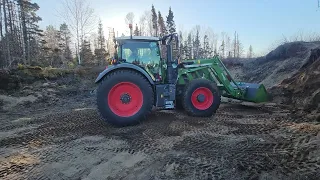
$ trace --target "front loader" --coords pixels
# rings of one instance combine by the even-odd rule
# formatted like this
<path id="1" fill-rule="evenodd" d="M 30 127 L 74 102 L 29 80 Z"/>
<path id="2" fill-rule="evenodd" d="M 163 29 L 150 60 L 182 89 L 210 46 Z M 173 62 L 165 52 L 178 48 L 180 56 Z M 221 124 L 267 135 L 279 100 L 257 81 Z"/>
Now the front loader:
<path id="1" fill-rule="evenodd" d="M 161 38 L 155 37 L 132 36 L 115 38 L 116 50 L 112 65 L 108 66 L 104 71 L 100 73 L 95 82 L 99 84 L 97 91 L 97 107 L 102 117 L 108 122 L 114 125 L 120 126 L 124 126 L 136 124 L 147 117 L 154 106 L 161 109 L 170 109 L 183 108 L 189 116 L 205 117 L 209 117 L 215 114 L 221 102 L 221 96 L 258 103 L 267 101 L 267 93 L 263 85 L 238 82 L 234 81 L 226 68 L 217 55 L 209 59 L 188 60 L 181 62 L 173 59 L 172 55 L 173 47 L 172 43 L 174 39 L 178 45 L 178 36 L 174 33 Z M 166 46 L 166 57 L 161 57 L 161 44 Z"/>

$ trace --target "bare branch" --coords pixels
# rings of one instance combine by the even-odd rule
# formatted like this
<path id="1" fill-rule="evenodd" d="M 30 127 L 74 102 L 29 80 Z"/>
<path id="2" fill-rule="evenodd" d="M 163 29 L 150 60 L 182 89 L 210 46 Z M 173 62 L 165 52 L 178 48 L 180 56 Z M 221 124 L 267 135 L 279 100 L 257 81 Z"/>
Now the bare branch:
<path id="1" fill-rule="evenodd" d="M 63 7 L 64 7 L 61 13 L 60 12 L 61 18 L 65 20 L 68 25 L 73 31 L 75 35 L 76 39 L 77 48 L 78 56 L 79 57 L 78 61 L 79 65 L 81 63 L 81 59 L 79 54 L 80 50 L 80 46 L 82 45 L 84 37 L 88 35 L 95 29 L 96 25 L 96 16 L 94 15 L 94 11 L 87 2 L 86 0 L 64 0 L 64 2 L 62 2 Z"/>

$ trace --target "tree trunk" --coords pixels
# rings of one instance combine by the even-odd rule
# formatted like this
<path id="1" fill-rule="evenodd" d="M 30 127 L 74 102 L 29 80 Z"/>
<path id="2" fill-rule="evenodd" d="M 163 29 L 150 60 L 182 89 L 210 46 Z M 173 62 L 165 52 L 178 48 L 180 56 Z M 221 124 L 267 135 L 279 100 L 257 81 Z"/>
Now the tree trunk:
<path id="1" fill-rule="evenodd" d="M 3 41 L 3 37 L 2 26 L 2 2 L 0 2 L 0 41 Z M 2 57 L 3 57 L 3 43 L 0 43 L 0 68 L 4 67 L 5 65 L 5 63 Z"/>
<path id="2" fill-rule="evenodd" d="M 26 21 L 24 5 L 22 0 L 19 0 L 20 4 L 21 17 L 22 23 L 22 27 L 24 43 L 24 53 L 23 51 L 24 57 L 24 64 L 25 64 L 29 61 L 28 50 L 29 52 L 28 40 L 28 36 L 27 32 Z"/>
<path id="3" fill-rule="evenodd" d="M 5 27 L 6 37 L 7 35 L 6 42 L 7 56 L 7 60 L 5 60 L 5 63 L 7 67 L 11 61 L 10 50 L 9 40 L 8 38 L 9 34 L 8 29 L 7 12 L 6 7 L 6 0 L 3 0 L 3 9 L 4 17 Z"/>
<path id="4" fill-rule="evenodd" d="M 7 0 L 8 13 L 9 19 L 10 32 L 11 36 L 13 31 L 12 18 L 12 7 L 11 3 L 13 2 L 10 2 Z"/>
<path id="5" fill-rule="evenodd" d="M 0 36 L 1 39 L 0 40 L 4 39 L 3 38 L 3 34 L 2 27 L 3 29 L 2 23 L 3 19 L 2 18 L 2 4 L 0 1 L 0 34 L 1 38 Z"/>

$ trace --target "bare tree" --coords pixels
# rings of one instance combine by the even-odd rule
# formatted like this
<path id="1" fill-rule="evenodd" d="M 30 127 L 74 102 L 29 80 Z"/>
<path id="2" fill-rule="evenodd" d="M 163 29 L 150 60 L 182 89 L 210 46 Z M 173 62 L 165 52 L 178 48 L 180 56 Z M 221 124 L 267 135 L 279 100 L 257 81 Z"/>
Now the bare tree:
<path id="1" fill-rule="evenodd" d="M 153 27 L 152 16 L 151 11 L 147 11 L 147 9 L 141 16 L 139 21 L 140 31 L 141 35 L 144 35 L 148 36 L 148 35 L 152 36 L 153 31 Z"/>
<path id="2" fill-rule="evenodd" d="M 125 18 L 125 24 L 127 25 L 131 24 L 133 27 L 135 16 L 133 12 L 129 12 L 129 14 L 128 12 Z M 128 28 L 126 28 L 125 33 L 128 34 L 130 33 Z"/>
<path id="3" fill-rule="evenodd" d="M 231 53 L 232 49 L 232 44 L 230 36 L 226 33 L 225 36 L 224 40 L 225 38 L 225 56 L 228 58 L 230 58 L 232 55 L 231 56 L 232 52 Z"/>
<path id="4" fill-rule="evenodd" d="M 135 16 L 133 12 L 129 12 L 126 16 L 125 18 L 125 22 L 128 26 L 128 24 L 133 24 L 134 22 L 134 20 Z"/>
<path id="5" fill-rule="evenodd" d="M 199 54 L 199 52 L 201 44 L 200 39 L 201 39 L 200 35 L 201 27 L 200 25 L 196 25 L 192 30 L 191 33 L 193 36 L 194 37 L 193 42 L 193 54 L 195 58 L 198 58 Z"/>
<path id="6" fill-rule="evenodd" d="M 221 32 L 221 46 L 220 47 L 222 55 L 220 56 L 223 58 L 225 58 L 226 47 L 226 43 L 225 38 L 226 40 L 225 36 L 226 38 L 226 32 Z"/>
<path id="7" fill-rule="evenodd" d="M 234 35 L 233 46 L 233 57 L 235 58 L 237 55 L 237 47 L 238 49 L 237 42 L 238 42 L 237 39 L 237 34 L 235 31 Z"/>
<path id="8" fill-rule="evenodd" d="M 209 40 L 210 44 L 209 42 L 210 45 L 209 45 L 212 50 L 215 53 L 213 54 L 217 54 L 217 50 L 218 38 L 219 38 L 218 34 L 215 34 L 213 30 L 211 29 L 213 28 L 208 27 L 206 31 L 207 36 L 208 35 Z"/>
<path id="9" fill-rule="evenodd" d="M 140 30 L 141 35 L 145 35 L 146 33 L 146 21 L 147 17 L 143 14 L 142 14 L 139 20 L 139 24 Z"/>
<path id="10" fill-rule="evenodd" d="M 95 17 L 93 8 L 90 7 L 89 3 L 85 0 L 64 0 L 64 2 L 62 2 L 64 7 L 61 13 L 59 13 L 61 16 L 67 23 L 71 29 L 75 32 L 76 42 L 76 50 L 78 58 L 78 63 L 81 64 L 80 49 L 82 45 L 84 38 L 88 35 L 95 29 L 96 25 L 96 17 Z"/>
<path id="11" fill-rule="evenodd" d="M 241 58 L 244 52 L 244 48 L 243 45 L 239 40 L 238 33 L 237 35 L 237 58 Z"/>

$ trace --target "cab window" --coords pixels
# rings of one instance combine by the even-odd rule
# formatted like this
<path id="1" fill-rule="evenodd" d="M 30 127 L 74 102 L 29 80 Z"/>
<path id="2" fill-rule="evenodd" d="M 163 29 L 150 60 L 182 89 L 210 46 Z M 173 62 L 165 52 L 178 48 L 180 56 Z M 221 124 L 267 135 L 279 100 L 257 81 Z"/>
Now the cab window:
<path id="1" fill-rule="evenodd" d="M 159 64 L 160 60 L 159 48 L 156 42 L 141 42 L 133 41 L 129 41 L 122 45 L 122 59 L 126 59 L 127 62 L 132 63 L 137 63 L 141 65 L 144 64 L 150 64 L 154 63 Z"/>

